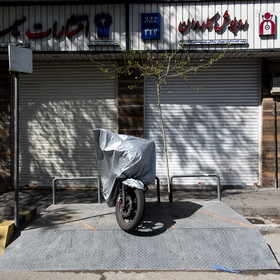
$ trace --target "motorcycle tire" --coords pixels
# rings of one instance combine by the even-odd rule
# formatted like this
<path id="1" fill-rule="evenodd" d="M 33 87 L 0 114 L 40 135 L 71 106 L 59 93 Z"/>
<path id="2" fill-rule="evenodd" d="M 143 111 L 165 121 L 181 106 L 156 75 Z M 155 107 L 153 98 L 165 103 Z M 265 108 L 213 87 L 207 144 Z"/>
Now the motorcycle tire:
<path id="1" fill-rule="evenodd" d="M 145 196 L 143 190 L 138 189 L 134 188 L 128 188 L 126 192 L 126 205 L 125 209 L 123 209 L 122 204 L 122 195 L 120 192 L 118 195 L 116 205 L 116 217 L 118 224 L 120 228 L 127 232 L 133 232 L 138 226 L 142 220 L 144 212 L 145 204 Z"/>

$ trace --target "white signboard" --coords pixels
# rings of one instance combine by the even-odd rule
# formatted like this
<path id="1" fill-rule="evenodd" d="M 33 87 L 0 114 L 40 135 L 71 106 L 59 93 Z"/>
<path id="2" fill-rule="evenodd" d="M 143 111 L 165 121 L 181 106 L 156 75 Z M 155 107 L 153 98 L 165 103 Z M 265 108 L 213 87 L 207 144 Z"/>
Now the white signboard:
<path id="1" fill-rule="evenodd" d="M 30 49 L 18 47 L 10 44 L 8 48 L 9 58 L 9 71 L 14 72 L 29 73 L 33 73 L 32 54 L 32 50 Z"/>
<path id="2" fill-rule="evenodd" d="M 188 45 L 222 45 L 233 44 L 237 45 L 242 44 L 248 44 L 248 40 L 235 40 L 233 39 L 229 40 L 225 39 L 227 40 L 183 40 L 179 41 L 179 45 L 183 46 Z"/>
<path id="3" fill-rule="evenodd" d="M 259 35 L 262 36 L 268 36 L 275 35 L 276 33 L 276 17 L 275 13 L 265 12 L 267 13 L 260 13 L 260 20 Z"/>

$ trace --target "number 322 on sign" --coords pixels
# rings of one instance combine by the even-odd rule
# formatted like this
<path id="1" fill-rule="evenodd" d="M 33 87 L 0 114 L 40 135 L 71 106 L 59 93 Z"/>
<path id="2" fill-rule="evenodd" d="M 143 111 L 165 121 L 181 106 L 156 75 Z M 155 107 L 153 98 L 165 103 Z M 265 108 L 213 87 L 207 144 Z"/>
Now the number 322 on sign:
<path id="1" fill-rule="evenodd" d="M 142 14 L 141 23 L 142 23 L 141 30 L 142 36 L 141 36 L 143 40 L 160 39 L 160 13 L 144 13 Z"/>

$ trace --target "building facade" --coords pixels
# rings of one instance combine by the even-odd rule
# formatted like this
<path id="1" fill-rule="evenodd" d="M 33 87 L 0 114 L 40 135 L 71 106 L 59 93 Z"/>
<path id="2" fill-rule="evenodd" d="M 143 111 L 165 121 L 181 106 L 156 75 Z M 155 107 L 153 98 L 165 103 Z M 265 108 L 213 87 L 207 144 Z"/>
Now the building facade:
<path id="1" fill-rule="evenodd" d="M 50 186 L 53 178 L 59 176 L 81 176 L 98 175 L 93 143 L 92 127 L 101 127 L 117 132 L 155 139 L 157 150 L 157 176 L 166 183 L 163 148 L 157 105 L 156 87 L 153 78 L 146 77 L 141 86 L 130 90 L 127 86 L 132 84 L 133 77 L 111 78 L 113 69 L 108 73 L 101 72 L 97 62 L 104 64 L 123 59 L 125 51 L 147 51 L 157 53 L 175 50 L 182 54 L 181 60 L 187 50 L 192 63 L 214 58 L 226 49 L 225 57 L 209 68 L 189 77 L 188 83 L 178 78 L 170 79 L 167 86 L 162 88 L 162 105 L 166 130 L 171 175 L 194 174 L 220 174 L 222 186 L 240 186 L 251 185 L 267 187 L 275 186 L 278 162 L 277 145 L 277 101 L 280 49 L 278 18 L 280 14 L 280 1 L 182 1 L 137 1 L 133 2 L 85 1 L 0 1 L 0 97 L 1 117 L 0 138 L 0 184 L 10 184 L 10 93 L 12 89 L 12 82 L 8 69 L 8 44 L 33 50 L 33 74 L 20 74 L 20 118 L 20 185 Z M 187 184 L 196 184 L 195 179 L 190 179 Z M 211 180 L 204 180 L 204 184 L 212 184 Z"/>

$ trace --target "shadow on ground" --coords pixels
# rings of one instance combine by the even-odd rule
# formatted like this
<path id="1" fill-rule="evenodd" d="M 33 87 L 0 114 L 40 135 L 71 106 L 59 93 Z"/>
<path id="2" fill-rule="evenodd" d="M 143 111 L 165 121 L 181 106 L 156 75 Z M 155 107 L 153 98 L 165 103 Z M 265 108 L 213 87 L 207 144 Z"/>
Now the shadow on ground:
<path id="1" fill-rule="evenodd" d="M 37 208 L 37 213 L 41 212 L 52 204 L 52 190 L 32 189 L 21 189 L 19 193 L 19 211 L 23 211 L 30 210 L 33 208 Z M 98 199 L 97 194 L 97 190 L 93 189 L 84 190 L 75 190 L 64 189 L 56 191 L 56 202 L 59 204 L 65 204 L 88 203 L 97 203 Z M 0 222 L 4 220 L 10 219 L 14 219 L 14 215 L 15 195 L 14 191 L 9 190 L 0 194 Z"/>

